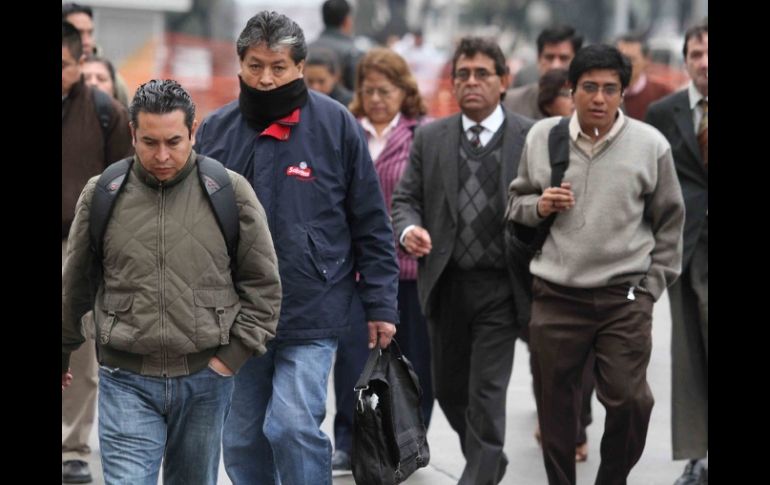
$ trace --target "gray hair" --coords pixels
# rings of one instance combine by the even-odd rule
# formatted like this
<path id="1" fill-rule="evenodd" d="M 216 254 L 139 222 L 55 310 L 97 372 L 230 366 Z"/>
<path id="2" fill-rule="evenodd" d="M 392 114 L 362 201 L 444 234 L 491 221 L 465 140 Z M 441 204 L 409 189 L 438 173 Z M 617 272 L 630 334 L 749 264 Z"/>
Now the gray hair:
<path id="1" fill-rule="evenodd" d="M 307 57 L 307 46 L 303 32 L 297 23 L 286 16 L 273 11 L 262 11 L 250 18 L 237 40 L 236 47 L 238 56 L 242 61 L 247 50 L 260 44 L 265 43 L 269 49 L 276 51 L 284 47 L 289 47 L 291 57 L 296 64 Z"/>

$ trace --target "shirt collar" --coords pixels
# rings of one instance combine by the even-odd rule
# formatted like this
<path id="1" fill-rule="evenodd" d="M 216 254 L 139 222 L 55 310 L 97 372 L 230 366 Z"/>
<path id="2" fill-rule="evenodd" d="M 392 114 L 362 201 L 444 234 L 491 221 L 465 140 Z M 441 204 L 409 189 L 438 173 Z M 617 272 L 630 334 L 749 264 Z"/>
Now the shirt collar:
<path id="1" fill-rule="evenodd" d="M 688 94 L 690 106 L 691 110 L 694 110 L 697 106 L 701 99 L 709 100 L 707 96 L 704 97 L 696 87 L 692 81 L 688 84 Z"/>
<path id="2" fill-rule="evenodd" d="M 608 133 L 603 137 L 598 139 L 594 142 L 590 136 L 582 132 L 577 116 L 577 111 L 574 112 L 569 123 L 569 128 L 570 138 L 576 143 L 580 135 L 592 141 L 592 143 L 597 143 L 606 140 L 608 141 L 615 137 L 625 122 L 625 117 L 622 110 L 618 109 L 616 119 Z"/>
<path id="3" fill-rule="evenodd" d="M 296 108 L 294 111 L 285 117 L 277 120 L 270 125 L 263 131 L 261 132 L 259 136 L 270 136 L 281 141 L 286 141 L 289 139 L 292 127 L 299 123 L 300 119 L 300 108 Z"/>
<path id="4" fill-rule="evenodd" d="M 363 117 L 361 120 L 361 124 L 364 129 L 366 133 L 376 138 L 384 138 L 388 136 L 391 132 L 397 125 L 400 120 L 401 116 L 400 111 L 396 115 L 386 127 L 381 134 L 378 135 L 375 128 L 367 117 Z"/>
<path id="5" fill-rule="evenodd" d="M 481 126 L 495 134 L 505 120 L 504 113 L 499 103 L 495 110 L 486 118 L 479 123 Z M 467 132 L 469 128 L 477 124 L 476 122 L 472 120 L 464 114 L 462 114 L 462 121 L 463 131 Z"/>

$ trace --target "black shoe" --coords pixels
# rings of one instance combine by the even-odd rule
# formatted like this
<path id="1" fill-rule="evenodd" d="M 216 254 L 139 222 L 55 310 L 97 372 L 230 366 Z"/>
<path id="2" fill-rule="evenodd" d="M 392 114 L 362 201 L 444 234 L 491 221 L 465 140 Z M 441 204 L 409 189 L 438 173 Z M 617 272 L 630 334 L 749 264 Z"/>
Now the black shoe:
<path id="1" fill-rule="evenodd" d="M 341 450 L 335 450 L 332 456 L 331 464 L 332 466 L 332 476 L 340 476 L 352 474 L 351 463 L 351 459 L 350 455 L 346 452 Z"/>
<path id="2" fill-rule="evenodd" d="M 70 460 L 62 462 L 62 482 L 64 483 L 73 484 L 88 483 L 92 482 L 92 477 L 90 472 L 88 463 L 81 460 Z"/>
<path id="3" fill-rule="evenodd" d="M 695 473 L 699 475 L 699 485 L 708 485 L 708 463 L 707 459 L 699 459 L 694 467 Z"/>
<path id="4" fill-rule="evenodd" d="M 674 483 L 674 485 L 708 485 L 708 480 L 707 463 L 703 460 L 690 460 L 687 464 L 683 473 Z"/>

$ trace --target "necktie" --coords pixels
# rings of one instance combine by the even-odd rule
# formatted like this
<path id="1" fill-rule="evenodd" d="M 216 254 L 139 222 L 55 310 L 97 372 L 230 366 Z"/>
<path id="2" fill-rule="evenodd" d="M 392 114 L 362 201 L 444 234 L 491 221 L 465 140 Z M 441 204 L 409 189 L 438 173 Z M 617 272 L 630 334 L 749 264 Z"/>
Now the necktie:
<path id="1" fill-rule="evenodd" d="M 704 112 L 698 127 L 697 137 L 700 148 L 703 161 L 706 167 L 708 167 L 708 101 L 702 98 L 699 102 Z"/>
<path id="2" fill-rule="evenodd" d="M 472 134 L 470 141 L 470 143 L 474 148 L 478 148 L 481 144 L 480 139 L 480 133 L 485 129 L 479 123 L 470 127 L 469 130 Z"/>

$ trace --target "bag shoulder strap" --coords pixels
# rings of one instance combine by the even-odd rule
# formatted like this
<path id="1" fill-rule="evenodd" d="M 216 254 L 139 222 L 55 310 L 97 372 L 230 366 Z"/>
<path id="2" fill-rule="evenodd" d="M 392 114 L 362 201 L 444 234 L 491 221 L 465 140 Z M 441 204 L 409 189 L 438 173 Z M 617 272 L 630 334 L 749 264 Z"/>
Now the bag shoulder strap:
<path id="1" fill-rule="evenodd" d="M 551 169 L 552 169 L 551 178 L 551 186 L 559 186 L 568 167 L 569 163 L 569 125 L 570 117 L 564 117 L 549 131 L 548 140 L 548 146 Z"/>
<path id="2" fill-rule="evenodd" d="M 239 215 L 233 186 L 226 169 L 220 162 L 198 154 L 197 161 L 199 180 L 209 200 L 219 227 L 225 239 L 227 251 L 231 262 L 231 269 L 235 272 L 239 231 Z"/>
<path id="3" fill-rule="evenodd" d="M 569 125 L 570 117 L 562 117 L 558 124 L 551 128 L 548 135 L 548 148 L 551 170 L 551 187 L 559 187 L 569 164 Z M 535 234 L 533 238 L 531 246 L 535 251 L 539 251 L 547 238 L 548 234 L 557 214 L 553 213 L 535 228 Z"/>
<path id="4" fill-rule="evenodd" d="M 109 124 L 114 112 L 111 97 L 106 93 L 97 88 L 93 87 L 91 89 L 96 113 L 101 127 L 103 138 L 103 143 L 104 161 L 105 165 L 109 164 L 112 160 L 108 160 L 107 148 L 108 144 Z"/>
<path id="5" fill-rule="evenodd" d="M 371 350 L 368 357 L 364 368 L 355 385 L 354 390 L 356 392 L 367 389 L 370 380 L 382 351 L 377 345 L 375 348 Z"/>
<path id="6" fill-rule="evenodd" d="M 125 184 L 129 172 L 133 163 L 133 157 L 128 157 L 108 166 L 97 181 L 91 204 L 89 226 L 91 248 L 98 261 L 101 261 L 104 235 L 115 201 Z"/>

